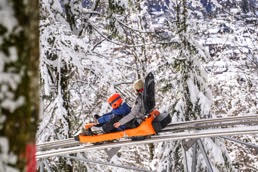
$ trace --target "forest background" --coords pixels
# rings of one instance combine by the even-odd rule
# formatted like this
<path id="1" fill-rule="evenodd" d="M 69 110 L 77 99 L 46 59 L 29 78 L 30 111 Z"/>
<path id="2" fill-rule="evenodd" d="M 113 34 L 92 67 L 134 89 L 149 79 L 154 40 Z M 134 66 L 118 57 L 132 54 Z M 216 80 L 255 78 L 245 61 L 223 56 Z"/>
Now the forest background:
<path id="1" fill-rule="evenodd" d="M 76 134 L 85 123 L 91 120 L 94 114 L 102 114 L 110 110 L 107 103 L 104 103 L 109 95 L 115 92 L 120 92 L 125 99 L 131 106 L 135 96 L 131 88 L 132 81 L 143 77 L 150 71 L 154 72 L 156 80 L 156 97 L 157 107 L 162 111 L 168 111 L 171 115 L 174 122 L 206 118 L 257 114 L 258 110 L 257 100 L 257 68 L 258 64 L 257 33 L 257 0 L 228 0 L 172 1 L 164 0 L 160 1 L 150 0 L 146 1 L 120 0 L 99 1 L 79 0 L 68 1 L 40 0 L 38 9 L 38 2 L 19 2 L 8 0 L 4 0 L 0 2 L 1 12 L 0 34 L 1 42 L 0 80 L 1 126 L 1 169 L 22 169 L 25 165 L 23 154 L 27 143 L 34 143 L 35 131 L 37 143 L 68 138 Z M 181 141 L 122 148 L 110 161 L 116 163 L 131 165 L 159 171 L 172 169 L 179 170 L 184 168 Z M 258 170 L 256 153 L 237 144 L 220 139 L 202 139 L 214 169 L 218 171 L 241 170 Z M 78 168 L 96 171 L 107 167 L 75 162 L 62 158 L 48 159 L 50 166 L 53 170 L 62 169 L 67 171 Z M 106 158 L 105 151 L 77 155 L 99 161 Z M 199 154 L 197 167 L 199 172 L 208 169 L 203 162 L 203 158 Z M 240 136 L 235 138 L 254 143 L 258 141 L 255 136 Z M 38 21 L 37 9 L 41 10 Z M 191 159 L 191 150 L 187 156 Z M 41 111 L 38 109 L 41 102 Z"/>

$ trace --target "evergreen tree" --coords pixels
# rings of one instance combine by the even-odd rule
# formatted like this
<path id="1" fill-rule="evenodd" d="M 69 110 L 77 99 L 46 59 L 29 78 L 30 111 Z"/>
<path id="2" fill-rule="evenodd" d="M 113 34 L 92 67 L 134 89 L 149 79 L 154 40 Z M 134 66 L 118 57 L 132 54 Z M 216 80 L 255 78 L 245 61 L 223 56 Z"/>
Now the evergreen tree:
<path id="1" fill-rule="evenodd" d="M 170 105 L 172 114 L 175 121 L 190 121 L 198 119 L 211 118 L 210 109 L 212 101 L 211 92 L 207 82 L 207 75 L 203 67 L 209 55 L 202 46 L 198 44 L 193 35 L 196 32 L 192 26 L 196 26 L 193 21 L 189 22 L 189 17 L 191 16 L 190 11 L 187 7 L 187 1 L 184 0 L 177 3 L 175 8 L 177 12 L 176 23 L 177 34 L 180 41 L 177 47 L 177 54 L 170 58 L 174 58 L 172 65 L 172 70 L 176 71 L 174 78 L 176 81 L 175 91 L 176 99 L 174 104 Z M 154 160 L 153 164 L 157 163 L 160 167 L 160 171 L 179 171 L 183 169 L 187 169 L 194 168 L 198 171 L 207 171 L 208 168 L 204 161 L 203 154 L 199 151 L 196 156 L 196 160 L 203 159 L 195 164 L 190 164 L 195 157 L 193 153 L 195 149 L 193 145 L 188 151 L 184 149 L 182 141 L 177 141 L 170 143 L 165 143 L 159 144 L 157 149 L 167 150 L 161 154 L 157 151 L 156 158 L 161 159 L 161 163 Z M 226 151 L 225 146 L 221 140 L 208 138 L 196 142 L 196 144 L 203 142 L 203 144 L 211 164 L 212 169 L 216 169 L 218 171 L 231 171 L 235 168 L 233 168 Z M 223 159 L 223 161 L 219 160 Z"/>
<path id="2" fill-rule="evenodd" d="M 154 71 L 156 82 L 156 95 L 157 108 L 161 111 L 167 110 L 172 116 L 174 121 L 186 121 L 203 118 L 208 118 L 214 114 L 210 110 L 212 100 L 207 75 L 204 68 L 211 57 L 198 42 L 205 42 L 214 35 L 210 35 L 209 28 L 213 31 L 225 27 L 209 15 L 210 22 L 201 15 L 201 1 L 143 1 L 132 0 L 124 1 L 115 0 L 103 1 L 79 0 L 67 1 L 51 1 L 43 0 L 41 4 L 41 69 L 42 93 L 44 108 L 44 114 L 38 132 L 38 142 L 60 139 L 71 137 L 87 122 L 91 121 L 95 114 L 103 114 L 111 109 L 105 101 L 109 95 L 118 91 L 128 103 L 132 104 L 135 96 L 131 88 L 133 81 L 144 76 L 150 71 Z M 123 164 L 130 164 L 125 159 L 129 159 L 136 165 L 149 167 L 150 162 L 152 162 L 152 170 L 182 171 L 183 168 L 190 168 L 191 164 L 186 165 L 185 160 L 191 163 L 192 155 L 195 150 L 194 146 L 188 150 L 184 150 L 181 141 L 162 143 L 157 145 L 152 144 L 130 148 L 123 147 L 112 159 Z M 201 139 L 210 160 L 213 168 L 222 171 L 233 170 L 223 142 L 217 139 Z M 107 167 L 91 165 L 84 163 L 78 165 L 77 162 L 54 158 L 50 168 L 68 170 L 81 166 L 85 168 L 97 171 Z M 106 156 L 105 150 L 77 155 L 102 161 Z M 196 169 L 200 171 L 208 170 L 197 145 L 198 151 Z M 219 14 L 224 9 L 223 2 L 210 0 L 209 2 Z M 224 36 L 232 32 L 231 26 L 228 32 L 217 33 L 223 41 Z M 208 46 L 216 52 L 222 50 L 213 44 Z M 213 107 L 213 112 L 221 111 L 221 107 Z M 218 159 L 213 153 L 216 147 L 218 151 Z M 206 23 L 216 27 L 212 28 L 208 27 L 205 29 Z M 225 47 L 222 52 L 228 53 Z M 241 42 L 242 36 L 237 36 Z M 119 170 L 111 168 L 112 171 Z"/>

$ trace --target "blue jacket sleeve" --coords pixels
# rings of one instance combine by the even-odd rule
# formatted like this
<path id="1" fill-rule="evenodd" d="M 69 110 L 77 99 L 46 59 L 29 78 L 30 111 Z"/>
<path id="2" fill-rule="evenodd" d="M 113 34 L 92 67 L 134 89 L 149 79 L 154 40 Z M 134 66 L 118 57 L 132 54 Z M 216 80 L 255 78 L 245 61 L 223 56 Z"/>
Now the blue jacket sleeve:
<path id="1" fill-rule="evenodd" d="M 116 115 L 114 116 L 121 116 L 119 115 L 123 116 L 128 115 L 126 114 L 130 113 L 131 109 L 126 103 L 123 103 L 119 108 L 112 110 L 112 113 Z"/>
<path id="2" fill-rule="evenodd" d="M 114 116 L 112 112 L 110 112 L 105 114 L 99 118 L 98 119 L 98 123 L 100 124 L 105 123 L 111 120 Z"/>
<path id="3" fill-rule="evenodd" d="M 99 118 L 98 119 L 98 123 L 101 124 L 109 122 L 110 120 L 116 116 L 124 116 L 131 112 L 131 108 L 125 103 L 123 103 L 119 108 L 115 109 L 114 109 L 110 112 L 105 114 Z"/>

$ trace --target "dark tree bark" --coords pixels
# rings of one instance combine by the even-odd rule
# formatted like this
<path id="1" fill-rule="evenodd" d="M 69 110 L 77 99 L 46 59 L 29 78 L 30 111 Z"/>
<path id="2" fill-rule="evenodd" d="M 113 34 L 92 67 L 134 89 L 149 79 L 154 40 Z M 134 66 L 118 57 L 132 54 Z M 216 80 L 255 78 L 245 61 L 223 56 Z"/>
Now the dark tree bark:
<path id="1" fill-rule="evenodd" d="M 3 42 L 0 45 L 0 52 L 4 54 L 7 58 L 10 57 L 10 48 L 15 48 L 16 52 L 17 60 L 10 63 L 4 63 L 4 68 L 3 73 L 9 74 L 12 73 L 19 75 L 21 80 L 17 83 L 17 88 L 14 89 L 10 86 L 8 86 L 8 91 L 14 94 L 14 99 L 18 99 L 19 97 L 23 97 L 23 103 L 12 111 L 12 110 L 0 106 L 0 116 L 5 116 L 6 120 L 4 121 L 3 126 L 0 130 L 1 136 L 7 137 L 9 144 L 9 151 L 15 154 L 18 159 L 16 163 L 11 165 L 13 167 L 22 170 L 26 168 L 26 162 L 28 168 L 28 157 L 31 161 L 33 151 L 35 151 L 35 136 L 39 111 L 39 38 L 38 23 L 39 19 L 38 10 L 38 0 L 27 1 L 26 5 L 24 1 L 14 0 L 7 0 L 8 6 L 12 7 L 17 23 L 17 27 L 14 27 L 10 34 L 0 33 L 0 38 L 3 38 Z M 2 30 L 9 28 L 4 25 L 0 25 Z M 7 84 L 0 81 L 0 88 Z M 0 104 L 5 100 L 0 98 Z"/>

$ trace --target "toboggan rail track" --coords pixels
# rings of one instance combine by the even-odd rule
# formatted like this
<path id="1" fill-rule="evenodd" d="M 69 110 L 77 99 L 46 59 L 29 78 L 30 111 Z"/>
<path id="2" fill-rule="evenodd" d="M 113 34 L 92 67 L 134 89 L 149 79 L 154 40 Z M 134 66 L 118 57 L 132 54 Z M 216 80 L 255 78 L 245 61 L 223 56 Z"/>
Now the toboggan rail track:
<path id="1" fill-rule="evenodd" d="M 165 141 L 171 141 L 187 139 L 192 139 L 209 137 L 228 136 L 238 135 L 253 134 L 258 134 L 258 126 L 253 126 L 258 123 L 258 115 L 250 115 L 248 116 L 242 116 L 222 118 L 210 119 L 194 120 L 196 121 L 179 122 L 170 124 L 163 130 L 157 135 L 151 136 L 151 138 L 140 141 L 132 141 L 126 138 L 122 139 L 118 142 L 104 143 L 100 145 L 86 144 L 82 144 L 72 138 L 62 140 L 43 143 L 37 145 L 37 149 L 36 158 L 38 160 L 44 158 L 63 155 L 72 153 L 76 153 L 88 151 L 115 147 L 136 145 L 150 143 L 155 143 Z M 229 127 L 235 125 L 250 125 L 248 126 L 244 126 L 243 128 Z M 217 128 L 219 127 L 225 127 L 223 128 Z M 224 128 L 227 126 L 228 128 Z"/>

